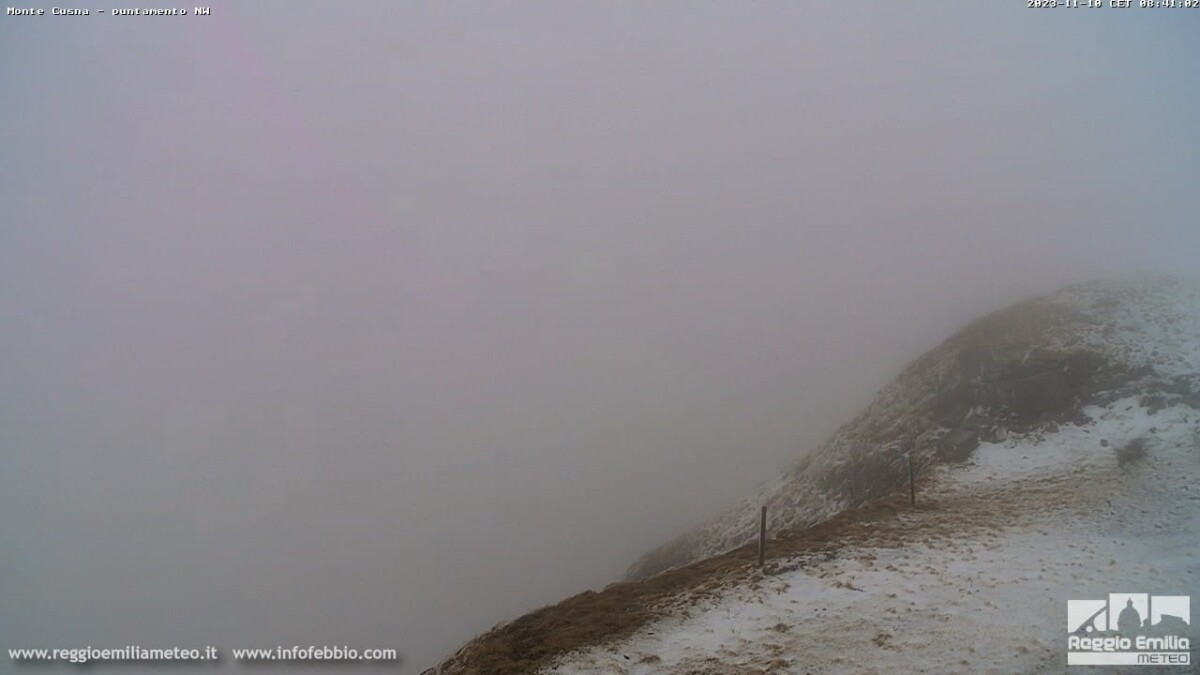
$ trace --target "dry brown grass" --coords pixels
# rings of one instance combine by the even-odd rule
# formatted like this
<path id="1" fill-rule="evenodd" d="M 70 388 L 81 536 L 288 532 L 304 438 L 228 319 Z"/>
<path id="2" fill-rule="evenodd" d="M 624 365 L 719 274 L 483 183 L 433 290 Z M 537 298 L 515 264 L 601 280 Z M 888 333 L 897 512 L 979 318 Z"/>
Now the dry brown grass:
<path id="1" fill-rule="evenodd" d="M 795 569 L 800 554 L 831 554 L 850 544 L 890 545 L 879 540 L 879 533 L 896 529 L 883 525 L 900 514 L 913 512 L 906 495 L 897 494 L 843 513 L 813 527 L 795 532 L 784 532 L 768 543 L 768 563 L 764 571 L 757 568 L 757 544 L 743 546 L 727 553 L 639 581 L 615 583 L 598 592 L 587 591 L 529 613 L 509 623 L 502 624 L 467 644 L 437 672 L 447 675 L 514 675 L 534 672 L 550 664 L 555 657 L 582 648 L 625 638 L 646 624 L 667 614 L 667 602 L 692 604 L 717 595 L 731 585 Z M 918 503 L 917 512 L 937 509 L 936 502 Z"/>
<path id="2" fill-rule="evenodd" d="M 781 533 L 769 542 L 767 567 L 758 570 L 756 545 L 747 545 L 724 554 L 639 581 L 615 583 L 598 592 L 587 591 L 503 624 L 465 645 L 456 655 L 442 664 L 439 675 L 512 675 L 534 673 L 568 652 L 621 640 L 671 610 L 701 602 L 739 584 L 752 588 L 766 577 L 786 573 L 823 558 L 848 553 L 858 547 L 891 548 L 916 544 L 935 544 L 946 539 L 988 541 L 996 531 L 1020 522 L 1036 508 L 1063 509 L 1080 500 L 1077 477 L 1070 474 L 1041 480 L 976 489 L 964 494 L 938 494 L 937 489 L 919 493 L 916 508 L 910 505 L 906 490 L 842 513 L 809 529 Z M 1111 476 L 1089 476 L 1088 488 L 1099 493 L 1114 488 L 1103 479 L 1116 480 L 1117 470 Z M 917 486 L 928 487 L 933 479 L 922 477 Z"/>

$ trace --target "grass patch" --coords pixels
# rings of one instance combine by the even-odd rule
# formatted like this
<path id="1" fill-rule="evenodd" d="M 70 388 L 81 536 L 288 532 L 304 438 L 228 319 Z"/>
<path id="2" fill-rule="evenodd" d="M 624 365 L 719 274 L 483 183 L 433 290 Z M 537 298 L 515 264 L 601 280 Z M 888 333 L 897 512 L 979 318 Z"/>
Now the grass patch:
<path id="1" fill-rule="evenodd" d="M 914 513 L 906 494 L 896 494 L 840 514 L 811 528 L 782 533 L 768 543 L 768 564 L 765 570 L 757 569 L 757 544 L 748 544 L 721 555 L 637 581 L 613 583 L 600 591 L 586 591 L 496 627 L 468 643 L 434 671 L 440 675 L 513 675 L 533 673 L 551 664 L 555 657 L 583 648 L 628 637 L 643 626 L 667 613 L 667 601 L 693 603 L 716 595 L 733 584 L 795 569 L 795 565 L 782 564 L 801 554 L 831 554 L 844 546 L 867 543 L 882 545 L 874 539 L 877 526 L 904 513 Z M 916 510 L 937 509 L 936 502 L 919 503 Z"/>

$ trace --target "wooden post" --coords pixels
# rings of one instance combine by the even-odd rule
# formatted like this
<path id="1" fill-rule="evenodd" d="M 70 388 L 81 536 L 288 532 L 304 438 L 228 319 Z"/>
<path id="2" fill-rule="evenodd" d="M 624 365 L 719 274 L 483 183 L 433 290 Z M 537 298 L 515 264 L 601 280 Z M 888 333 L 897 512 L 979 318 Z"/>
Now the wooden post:
<path id="1" fill-rule="evenodd" d="M 760 531 L 758 551 L 758 564 L 760 568 L 764 566 L 765 562 L 766 537 L 767 525 L 767 507 L 763 505 L 760 511 Z"/>
<path id="2" fill-rule="evenodd" d="M 915 480 L 913 464 L 911 453 L 907 454 L 908 464 L 908 474 L 910 486 L 910 504 L 915 507 Z"/>

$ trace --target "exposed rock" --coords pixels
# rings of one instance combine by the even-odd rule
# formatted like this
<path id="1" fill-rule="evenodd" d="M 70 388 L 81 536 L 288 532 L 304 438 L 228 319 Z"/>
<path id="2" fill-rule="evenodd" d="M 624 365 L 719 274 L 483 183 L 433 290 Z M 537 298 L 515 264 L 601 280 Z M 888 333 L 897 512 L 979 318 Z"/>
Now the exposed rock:
<path id="1" fill-rule="evenodd" d="M 962 461 L 968 458 L 980 444 L 980 439 L 978 433 L 966 428 L 959 428 L 952 431 L 943 438 L 938 454 L 941 460 L 952 462 Z"/>

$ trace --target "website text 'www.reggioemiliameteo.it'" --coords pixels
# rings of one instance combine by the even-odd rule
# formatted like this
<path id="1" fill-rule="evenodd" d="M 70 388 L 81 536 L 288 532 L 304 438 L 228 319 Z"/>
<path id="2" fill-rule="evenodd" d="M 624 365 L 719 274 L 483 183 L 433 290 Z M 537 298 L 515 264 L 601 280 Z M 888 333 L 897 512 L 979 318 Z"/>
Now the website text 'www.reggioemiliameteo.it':
<path id="1" fill-rule="evenodd" d="M 232 648 L 226 651 L 213 646 L 150 648 L 133 645 L 114 648 L 81 647 L 73 648 L 10 648 L 7 653 L 11 661 L 19 663 L 48 662 L 66 662 L 76 664 L 94 663 L 147 664 L 211 662 L 218 663 L 228 655 L 235 661 L 248 662 L 316 663 L 353 662 L 395 662 L 401 659 L 397 650 L 389 648 L 358 648 L 338 645 L 278 646 L 262 648 Z"/>

